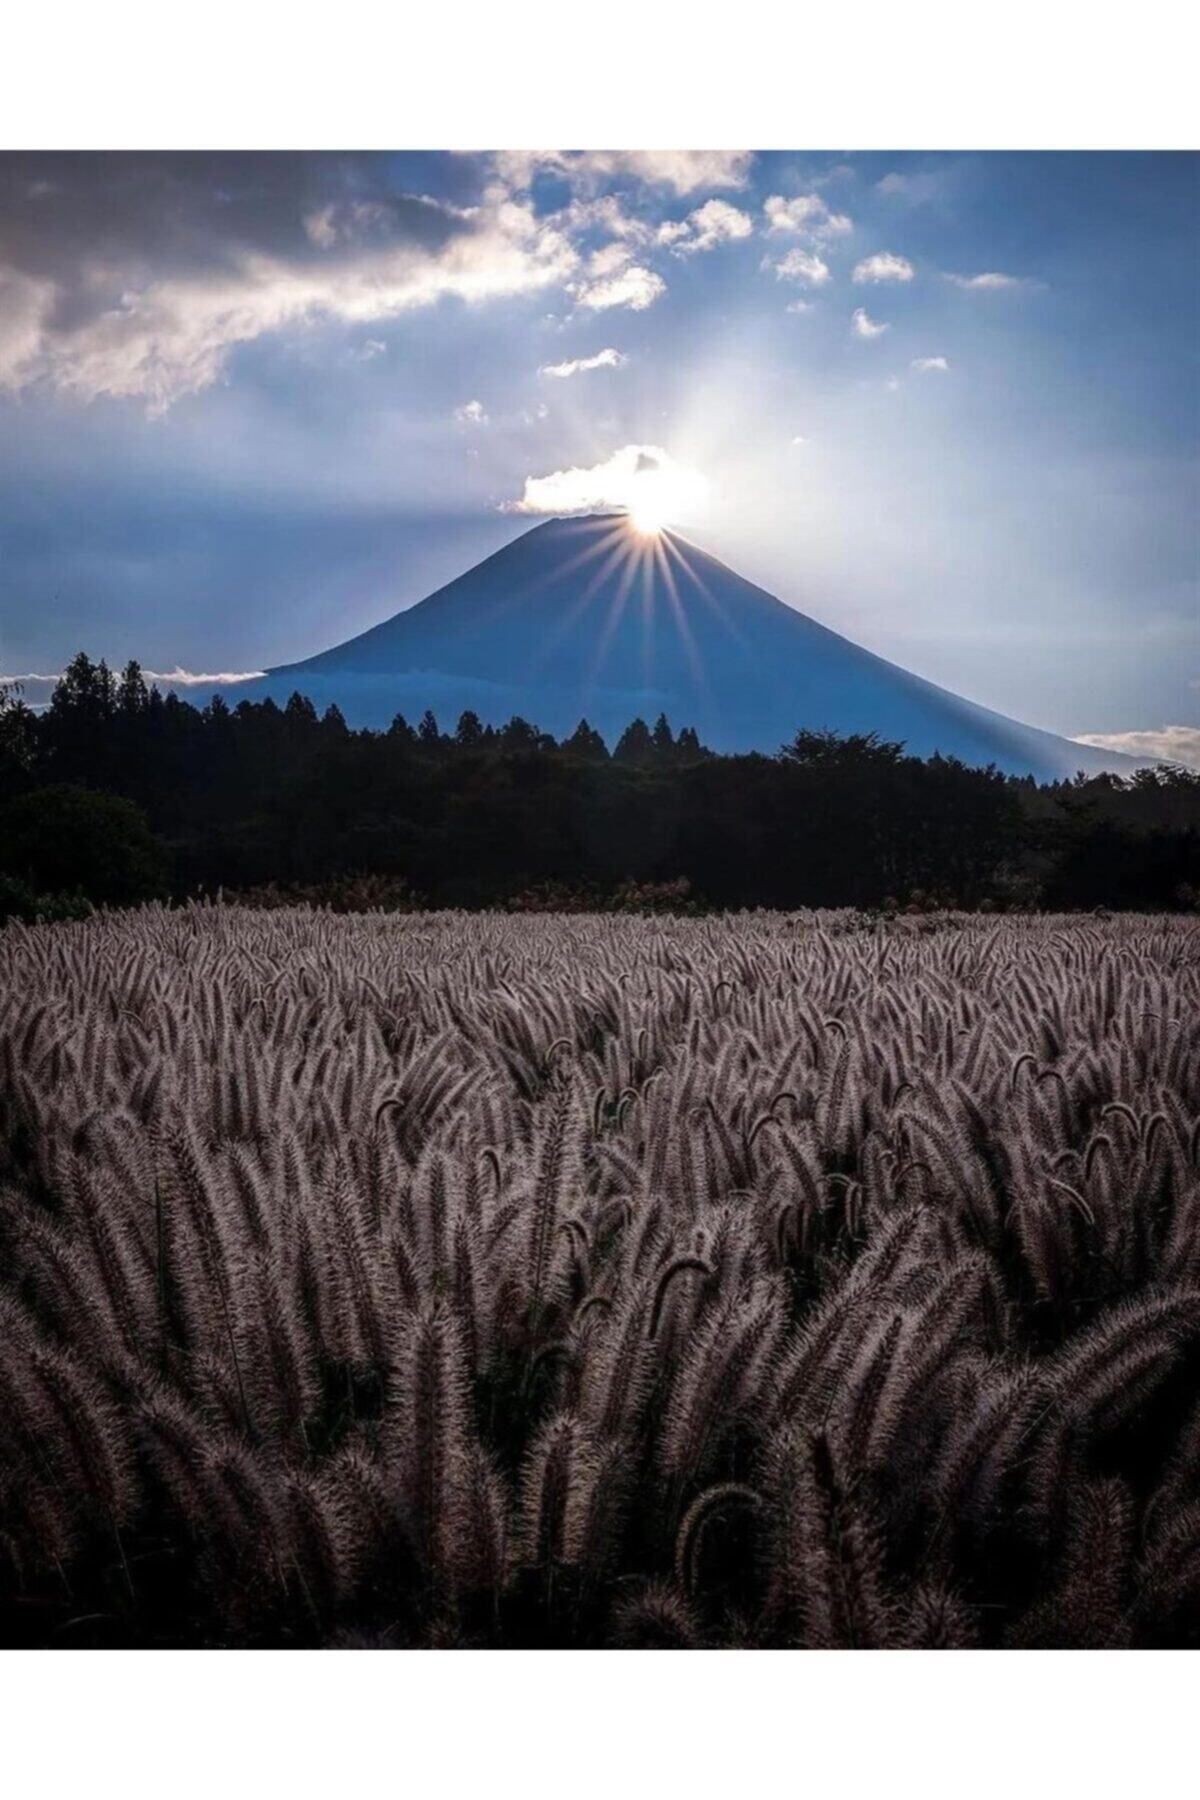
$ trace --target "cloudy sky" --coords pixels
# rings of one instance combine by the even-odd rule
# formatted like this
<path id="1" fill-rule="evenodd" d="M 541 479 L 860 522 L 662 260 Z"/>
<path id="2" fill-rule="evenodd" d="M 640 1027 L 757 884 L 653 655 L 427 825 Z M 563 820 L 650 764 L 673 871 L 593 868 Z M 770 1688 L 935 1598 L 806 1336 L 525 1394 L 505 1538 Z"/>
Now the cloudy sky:
<path id="1" fill-rule="evenodd" d="M 659 152 L 339 155 L 0 156 L 0 674 L 53 673 L 77 648 L 161 670 L 242 671 L 306 657 L 420 598 L 548 512 L 620 504 L 633 472 L 656 463 L 670 472 L 674 523 L 697 542 L 824 623 L 960 693 L 1043 727 L 1188 756 L 1200 746 L 1197 493 L 1198 160 L 1172 155 L 861 155 Z"/>

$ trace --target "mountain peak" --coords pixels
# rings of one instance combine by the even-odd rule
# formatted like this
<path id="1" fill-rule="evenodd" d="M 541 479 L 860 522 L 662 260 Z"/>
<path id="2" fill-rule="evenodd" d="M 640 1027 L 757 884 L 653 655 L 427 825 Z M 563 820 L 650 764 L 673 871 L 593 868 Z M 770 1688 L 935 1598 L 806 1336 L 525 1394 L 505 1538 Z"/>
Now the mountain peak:
<path id="1" fill-rule="evenodd" d="M 334 699 L 351 722 L 385 725 L 397 711 L 420 713 L 430 706 L 446 720 L 469 708 L 494 725 L 518 714 L 561 737 L 585 715 L 611 740 L 635 717 L 665 713 L 678 726 L 689 723 L 714 750 L 774 752 L 801 727 L 876 733 L 924 757 L 935 753 L 1049 779 L 1132 762 L 1023 725 L 960 698 L 870 653 L 764 591 L 673 531 L 640 532 L 624 511 L 554 516 L 538 521 L 457 579 L 351 640 L 297 664 L 269 671 L 270 690 L 300 688 L 322 704 Z"/>

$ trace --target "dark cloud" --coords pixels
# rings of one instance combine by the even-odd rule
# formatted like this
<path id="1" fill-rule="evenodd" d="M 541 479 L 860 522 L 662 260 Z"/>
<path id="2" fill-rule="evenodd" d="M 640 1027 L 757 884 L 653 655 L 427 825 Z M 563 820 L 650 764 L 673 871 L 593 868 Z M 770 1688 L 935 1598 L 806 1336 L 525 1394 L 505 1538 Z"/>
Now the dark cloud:
<path id="1" fill-rule="evenodd" d="M 0 155 L 0 259 L 26 272 L 65 282 L 69 302 L 82 303 L 74 286 L 84 265 L 151 277 L 209 272 L 251 251 L 302 262 L 319 262 L 321 252 L 304 223 L 324 208 L 369 208 L 369 235 L 376 241 L 403 240 L 436 248 L 465 227 L 463 221 L 426 199 L 398 190 L 391 176 L 395 160 L 382 154 L 333 156 L 313 153 L 68 153 Z"/>
<path id="2" fill-rule="evenodd" d="M 482 185 L 487 171 L 475 165 L 476 203 L 467 208 L 412 191 L 399 181 L 400 159 L 382 154 L 249 153 L 121 154 L 0 154 L 0 388 L 18 390 L 39 381 L 87 400 L 102 395 L 143 400 L 155 412 L 215 381 L 231 349 L 268 333 L 329 317 L 363 324 L 454 294 L 473 300 L 535 289 L 568 276 L 576 260 L 567 238 L 501 189 Z"/>

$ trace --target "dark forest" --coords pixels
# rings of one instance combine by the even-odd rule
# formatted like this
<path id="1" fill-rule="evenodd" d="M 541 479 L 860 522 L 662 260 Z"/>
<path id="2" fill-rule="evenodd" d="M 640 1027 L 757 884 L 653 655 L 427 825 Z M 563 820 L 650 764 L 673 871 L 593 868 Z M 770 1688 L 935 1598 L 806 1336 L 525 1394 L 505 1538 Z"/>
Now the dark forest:
<path id="1" fill-rule="evenodd" d="M 764 907 L 1192 910 L 1200 887 L 1200 775 L 1172 766 L 1047 786 L 943 758 L 910 758 L 900 743 L 802 729 L 777 755 L 715 756 L 683 722 L 633 720 L 612 751 L 586 721 L 560 743 L 519 717 L 497 730 L 465 712 L 451 729 L 428 712 L 415 724 L 398 715 L 387 732 L 351 731 L 335 707 L 319 716 L 306 698 L 230 706 L 218 693 L 200 708 L 149 687 L 134 662 L 119 675 L 79 654 L 44 712 L 35 714 L 12 688 L 0 700 L 0 916 L 67 917 L 90 906 L 227 891 L 264 903 L 309 899 L 338 909 L 501 906 L 513 910 L 695 910 Z"/>

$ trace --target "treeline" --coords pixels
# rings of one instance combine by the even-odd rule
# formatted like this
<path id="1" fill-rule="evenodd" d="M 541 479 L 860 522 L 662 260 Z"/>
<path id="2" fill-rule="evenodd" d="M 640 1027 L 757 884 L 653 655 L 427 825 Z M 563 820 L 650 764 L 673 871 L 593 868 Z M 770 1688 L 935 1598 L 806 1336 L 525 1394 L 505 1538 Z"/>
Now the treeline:
<path id="1" fill-rule="evenodd" d="M 690 730 L 635 719 L 612 751 L 585 720 L 561 743 L 518 717 L 496 730 L 468 711 L 449 732 L 428 711 L 415 726 L 399 715 L 387 732 L 351 730 L 335 706 L 319 717 L 308 698 L 230 705 L 218 694 L 200 708 L 148 686 L 135 662 L 119 675 L 78 655 L 43 713 L 33 713 L 13 690 L 0 695 L 0 913 L 63 916 L 84 906 L 224 889 L 278 899 L 297 894 L 348 906 L 414 904 L 577 909 L 583 906 L 1117 908 L 1191 909 L 1200 893 L 1200 775 L 1172 768 L 1044 786 L 940 757 L 920 761 L 882 739 L 802 730 L 775 755 L 713 755 Z"/>

